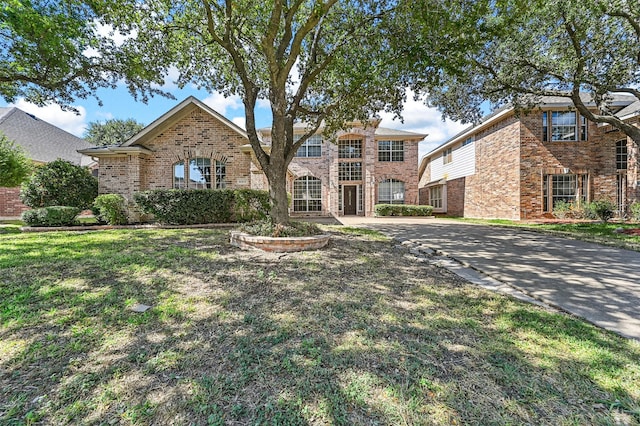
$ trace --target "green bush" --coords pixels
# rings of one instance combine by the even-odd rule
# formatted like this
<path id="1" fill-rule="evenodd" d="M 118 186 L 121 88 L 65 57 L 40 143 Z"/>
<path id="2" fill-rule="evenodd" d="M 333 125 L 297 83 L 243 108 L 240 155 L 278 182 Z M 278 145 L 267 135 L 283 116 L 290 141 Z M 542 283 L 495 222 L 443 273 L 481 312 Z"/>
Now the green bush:
<path id="1" fill-rule="evenodd" d="M 105 222 L 111 225 L 123 225 L 128 223 L 127 201 L 123 196 L 116 194 L 104 194 L 97 197 L 94 202 L 94 206 L 98 213 L 96 216 L 99 222 Z"/>
<path id="2" fill-rule="evenodd" d="M 232 209 L 234 197 L 233 190 L 222 189 L 218 190 L 190 190 L 170 189 L 168 190 L 154 190 L 141 192 L 134 194 L 134 200 L 144 213 L 153 215 L 158 222 L 169 224 L 180 225 L 214 223 L 226 223 L 232 220 Z"/>
<path id="3" fill-rule="evenodd" d="M 630 209 L 631 217 L 633 220 L 640 221 L 640 202 L 637 201 L 632 203 L 629 207 Z"/>
<path id="4" fill-rule="evenodd" d="M 241 231 L 251 235 L 269 237 L 304 237 L 322 234 L 322 232 L 315 223 L 301 222 L 293 221 L 286 225 L 276 224 L 267 219 L 241 225 L 239 229 Z"/>
<path id="5" fill-rule="evenodd" d="M 616 204 L 609 200 L 597 200 L 590 203 L 589 209 L 593 211 L 597 218 L 604 222 L 606 222 L 614 217 L 616 208 L 617 208 Z"/>
<path id="6" fill-rule="evenodd" d="M 4 134 L 0 132 L 0 187 L 15 187 L 20 185 L 28 176 L 32 169 L 32 164 L 25 153 L 24 149 L 8 139 Z"/>
<path id="7" fill-rule="evenodd" d="M 233 220 L 236 222 L 248 222 L 265 220 L 269 215 L 272 204 L 269 193 L 266 191 L 245 189 L 234 190 L 233 215 Z"/>
<path id="8" fill-rule="evenodd" d="M 268 215 L 271 205 L 268 192 L 244 189 L 235 190 L 225 189 L 184 190 L 172 189 L 166 190 L 162 189 L 142 192 L 134 194 L 134 200 L 138 205 L 143 213 L 153 215 L 158 222 L 177 225 L 192 224 L 243 222 L 265 219 Z"/>
<path id="9" fill-rule="evenodd" d="M 375 216 L 431 216 L 433 211 L 433 207 L 426 205 L 415 205 L 393 204 L 377 204 L 374 208 Z"/>
<path id="10" fill-rule="evenodd" d="M 97 195 L 98 187 L 98 181 L 91 173 L 88 168 L 75 165 L 70 162 L 59 159 L 37 168 L 30 178 L 22 185 L 20 197 L 23 203 L 32 208 L 37 208 L 51 206 L 69 206 L 76 207 L 82 210 L 90 208 Z"/>
<path id="11" fill-rule="evenodd" d="M 81 212 L 80 208 L 67 206 L 49 206 L 47 207 L 34 209 L 23 212 L 22 216 L 22 220 L 30 226 L 46 226 L 50 227 L 61 226 L 68 226 L 76 224 L 75 217 Z"/>

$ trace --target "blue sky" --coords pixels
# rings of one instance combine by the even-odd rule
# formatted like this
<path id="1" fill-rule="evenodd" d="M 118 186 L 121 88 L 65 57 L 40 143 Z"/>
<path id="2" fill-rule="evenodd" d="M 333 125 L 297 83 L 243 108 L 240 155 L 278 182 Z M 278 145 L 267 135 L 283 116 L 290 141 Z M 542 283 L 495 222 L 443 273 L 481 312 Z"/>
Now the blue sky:
<path id="1" fill-rule="evenodd" d="M 74 103 L 80 114 L 62 111 L 57 105 L 51 105 L 41 108 L 20 99 L 12 105 L 0 100 L 0 106 L 15 106 L 82 138 L 88 123 L 115 118 L 123 119 L 132 118 L 146 125 L 149 124 L 188 96 L 193 95 L 238 125 L 244 128 L 244 109 L 239 98 L 226 98 L 217 92 L 212 94 L 192 88 L 180 89 L 169 81 L 163 88 L 176 96 L 175 100 L 159 97 L 151 98 L 147 104 L 135 101 L 124 87 L 99 90 L 98 95 L 104 104 L 101 108 L 95 99 L 81 99 Z M 414 100 L 410 92 L 404 110 L 404 123 L 392 119 L 391 115 L 383 113 L 381 126 L 428 134 L 427 138 L 420 144 L 420 157 L 467 126 L 449 121 L 442 121 L 440 113 L 435 109 L 426 107 L 423 102 Z M 256 111 L 257 127 L 268 127 L 271 123 L 270 112 L 266 103 Z"/>

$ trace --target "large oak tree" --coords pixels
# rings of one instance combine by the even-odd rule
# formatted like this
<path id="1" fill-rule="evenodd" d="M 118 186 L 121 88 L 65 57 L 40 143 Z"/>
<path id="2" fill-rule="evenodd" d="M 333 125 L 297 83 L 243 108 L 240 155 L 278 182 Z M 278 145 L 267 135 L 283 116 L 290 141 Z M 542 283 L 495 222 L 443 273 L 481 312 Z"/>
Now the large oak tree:
<path id="1" fill-rule="evenodd" d="M 111 13 L 114 25 L 134 26 L 138 34 L 136 41 L 142 51 L 151 52 L 167 67 L 175 66 L 180 70 L 180 85 L 194 84 L 207 90 L 240 96 L 244 104 L 247 134 L 255 155 L 268 180 L 273 204 L 271 215 L 274 222 L 285 223 L 289 221 L 286 181 L 287 168 L 299 147 L 324 124 L 327 130 L 336 129 L 349 120 L 368 120 L 381 110 L 399 111 L 406 92 L 395 67 L 397 63 L 387 41 L 387 20 L 394 11 L 395 2 L 388 0 L 194 0 L 171 1 L 151 0 L 119 7 Z M 256 108 L 261 100 L 269 102 L 272 116 L 272 142 L 268 149 L 262 145 L 256 125 Z M 293 127 L 296 122 L 308 122 L 306 132 L 300 139 L 294 138 Z"/>
<path id="2" fill-rule="evenodd" d="M 439 107 L 449 118 L 473 121 L 478 119 L 487 100 L 497 107 L 508 103 L 523 109 L 533 107 L 543 95 L 562 96 L 572 100 L 579 112 L 589 120 L 614 126 L 640 144 L 640 129 L 620 119 L 610 107 L 611 93 L 625 93 L 640 98 L 640 2 L 633 0 L 477 0 L 428 0 L 424 2 L 406 2 L 400 28 L 417 36 L 413 38 L 404 37 L 397 45 L 399 49 L 408 40 L 416 40 L 403 48 L 412 50 L 410 69 L 414 71 L 414 86 L 430 94 L 430 102 Z M 598 110 L 590 109 L 580 92 L 589 93 Z"/>
<path id="3" fill-rule="evenodd" d="M 68 109 L 74 109 L 71 105 L 77 98 L 95 97 L 100 87 L 114 88 L 119 84 L 125 84 L 132 95 L 146 101 L 149 95 L 159 94 L 168 95 L 157 88 L 163 81 L 163 68 L 159 67 L 153 54 L 141 54 L 130 34 L 131 27 L 120 27 L 125 42 L 118 43 L 105 24 L 104 2 L 89 0 L 5 0 L 0 5 L 0 96 L 10 103 L 21 97 L 38 105 L 54 102 Z"/>

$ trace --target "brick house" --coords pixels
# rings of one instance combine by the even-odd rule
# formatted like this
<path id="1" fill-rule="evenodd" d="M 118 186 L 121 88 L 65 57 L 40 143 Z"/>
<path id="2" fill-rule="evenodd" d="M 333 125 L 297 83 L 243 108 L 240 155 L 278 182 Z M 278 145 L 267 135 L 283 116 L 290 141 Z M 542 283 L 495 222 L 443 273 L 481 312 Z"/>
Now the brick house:
<path id="1" fill-rule="evenodd" d="M 120 146 L 90 148 L 79 151 L 99 160 L 99 193 L 118 193 L 130 200 L 135 192 L 153 189 L 230 188 L 268 189 L 266 178 L 253 154 L 245 131 L 194 97 L 189 97 Z M 320 134 L 310 137 L 299 150 L 289 167 L 287 181 L 288 192 L 292 195 L 292 216 L 373 215 L 373 205 L 379 202 L 404 203 L 418 203 L 418 144 L 426 135 L 382 128 L 375 121 L 365 126 L 354 124 L 351 129 L 339 133 L 334 141 L 323 140 Z M 260 129 L 263 146 L 268 151 L 271 141 L 270 129 Z M 304 126 L 298 124 L 294 130 L 296 134 L 304 134 Z"/>
<path id="2" fill-rule="evenodd" d="M 15 107 L 0 107 L 0 132 L 17 145 L 23 148 L 28 157 L 35 164 L 45 164 L 58 159 L 66 160 L 78 165 L 95 168 L 96 164 L 91 158 L 77 151 L 90 147 L 90 143 Z M 22 204 L 19 197 L 20 187 L 6 188 L 0 187 L 0 217 L 12 218 L 19 217 L 22 212 L 29 208 Z"/>
<path id="3" fill-rule="evenodd" d="M 518 116 L 512 108 L 503 108 L 484 118 L 482 122 L 461 132 L 423 157 L 419 167 L 420 203 L 434 206 L 434 212 L 455 216 L 478 218 L 499 218 L 515 220 L 550 218 L 555 202 L 562 201 L 577 203 L 608 199 L 618 204 L 618 211 L 625 211 L 630 203 L 640 199 L 639 153 L 637 144 L 621 132 L 607 125 L 600 125 L 587 121 L 575 110 L 567 99 L 559 97 L 545 97 L 536 109 Z M 628 96 L 616 96 L 612 105 L 618 116 L 638 125 L 640 113 L 640 101 Z"/>

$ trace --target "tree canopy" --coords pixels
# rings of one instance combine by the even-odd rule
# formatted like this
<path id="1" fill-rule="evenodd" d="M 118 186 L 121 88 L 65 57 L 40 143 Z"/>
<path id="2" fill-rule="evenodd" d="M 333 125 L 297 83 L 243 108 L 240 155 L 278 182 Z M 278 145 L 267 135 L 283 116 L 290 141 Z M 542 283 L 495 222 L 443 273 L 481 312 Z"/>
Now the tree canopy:
<path id="1" fill-rule="evenodd" d="M 496 107 L 509 103 L 518 108 L 528 109 L 538 103 L 542 96 L 562 96 L 571 99 L 578 110 L 589 120 L 612 125 L 640 142 L 640 130 L 616 117 L 610 106 L 612 93 L 627 93 L 640 99 L 640 2 L 632 0 L 558 0 L 554 1 L 484 0 L 429 0 L 425 2 L 409 2 L 405 4 L 403 23 L 410 22 L 406 29 L 417 35 L 411 47 L 417 54 L 412 57 L 413 83 L 416 88 L 429 93 L 431 103 L 441 108 L 445 115 L 453 119 L 475 121 L 481 114 L 483 102 L 489 101 Z M 589 108 L 580 92 L 590 94 L 597 107 L 597 111 Z"/>
<path id="2" fill-rule="evenodd" d="M 103 122 L 90 122 L 84 136 L 85 140 L 97 146 L 119 145 L 132 137 L 143 129 L 144 125 L 138 122 L 134 119 L 110 119 Z"/>
<path id="3" fill-rule="evenodd" d="M 138 33 L 137 41 L 147 54 L 153 54 L 165 67 L 176 66 L 180 72 L 179 85 L 192 83 L 209 91 L 219 91 L 226 95 L 239 95 L 244 103 L 247 133 L 254 152 L 269 182 L 273 201 L 272 218 L 278 222 L 287 222 L 286 170 L 297 149 L 324 123 L 328 129 L 336 129 L 349 120 L 368 120 L 380 110 L 400 111 L 405 92 L 392 52 L 388 47 L 386 21 L 395 8 L 395 2 L 387 0 L 273 0 L 261 2 L 250 0 L 185 0 L 178 2 L 151 1 L 131 4 L 125 15 L 120 8 L 110 13 L 114 25 L 134 26 Z M 262 146 L 255 124 L 255 110 L 259 100 L 269 101 L 272 115 L 272 143 L 268 150 Z M 305 135 L 298 140 L 293 137 L 293 124 L 302 121 L 309 124 Z"/>
<path id="4" fill-rule="evenodd" d="M 71 104 L 75 99 L 96 96 L 97 89 L 103 87 L 115 88 L 118 83 L 124 81 L 133 96 L 146 102 L 149 95 L 160 94 L 167 95 L 151 83 L 163 84 L 162 69 L 157 66 L 153 55 L 140 54 L 131 37 L 122 43 L 117 43 L 103 20 L 104 11 L 100 2 L 77 0 L 62 0 L 53 2 L 46 0 L 6 0 L 0 6 L 0 96 L 10 103 L 21 97 L 38 105 L 54 102 L 72 110 Z M 125 37 L 130 34 L 130 29 L 124 26 L 119 28 Z"/>
<path id="5" fill-rule="evenodd" d="M 9 140 L 4 134 L 0 132 L 0 187 L 15 187 L 20 185 L 29 175 L 32 169 L 31 161 L 28 158 L 20 146 Z"/>

